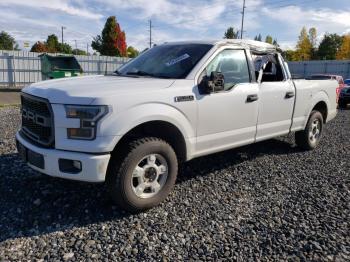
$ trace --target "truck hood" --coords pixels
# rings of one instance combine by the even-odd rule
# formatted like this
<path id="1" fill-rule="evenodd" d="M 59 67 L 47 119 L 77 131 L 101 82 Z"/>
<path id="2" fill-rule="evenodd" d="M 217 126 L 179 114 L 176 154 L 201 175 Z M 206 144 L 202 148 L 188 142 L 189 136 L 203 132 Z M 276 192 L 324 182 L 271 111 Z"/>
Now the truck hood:
<path id="1" fill-rule="evenodd" d="M 161 79 L 141 77 L 128 77 L 110 76 L 97 75 L 93 76 L 86 76 L 44 81 L 32 84 L 24 88 L 22 92 L 32 95 L 48 99 L 50 103 L 65 104 L 82 104 L 87 105 L 92 103 L 96 98 L 105 98 L 127 92 L 131 94 L 139 92 L 146 92 L 152 90 L 167 88 L 173 84 L 174 80 L 168 79 Z"/>

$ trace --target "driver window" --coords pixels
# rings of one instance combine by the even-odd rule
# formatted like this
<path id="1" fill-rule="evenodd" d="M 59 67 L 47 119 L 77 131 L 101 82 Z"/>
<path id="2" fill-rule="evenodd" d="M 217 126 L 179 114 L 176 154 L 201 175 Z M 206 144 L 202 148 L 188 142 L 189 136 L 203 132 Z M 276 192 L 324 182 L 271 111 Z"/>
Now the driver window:
<path id="1" fill-rule="evenodd" d="M 227 91 L 234 87 L 236 84 L 243 83 L 249 83 L 250 79 L 249 70 L 246 57 L 244 50 L 239 50 L 227 49 L 218 54 L 209 64 L 206 68 L 206 74 L 209 78 L 212 72 L 221 72 L 224 76 L 224 91 Z"/>

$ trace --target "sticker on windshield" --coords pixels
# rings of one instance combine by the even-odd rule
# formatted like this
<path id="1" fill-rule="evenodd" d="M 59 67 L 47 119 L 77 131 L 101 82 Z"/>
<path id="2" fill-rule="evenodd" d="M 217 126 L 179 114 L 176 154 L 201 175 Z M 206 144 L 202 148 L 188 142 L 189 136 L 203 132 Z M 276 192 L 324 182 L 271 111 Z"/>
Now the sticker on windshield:
<path id="1" fill-rule="evenodd" d="M 182 55 L 179 57 L 173 59 L 166 63 L 165 62 L 166 67 L 167 65 L 168 67 L 180 62 L 190 57 L 190 54 L 189 56 L 186 52 L 186 54 Z"/>

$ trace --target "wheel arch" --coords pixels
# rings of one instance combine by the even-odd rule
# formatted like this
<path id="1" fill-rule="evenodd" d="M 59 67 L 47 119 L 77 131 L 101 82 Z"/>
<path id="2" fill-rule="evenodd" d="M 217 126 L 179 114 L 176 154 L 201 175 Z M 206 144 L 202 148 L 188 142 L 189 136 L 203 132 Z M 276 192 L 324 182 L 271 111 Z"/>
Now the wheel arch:
<path id="1" fill-rule="evenodd" d="M 179 128 L 175 125 L 167 121 L 161 120 L 150 120 L 137 125 L 132 128 L 121 137 L 115 146 L 113 151 L 119 152 L 125 150 L 125 146 L 131 141 L 143 137 L 156 137 L 164 140 L 172 146 L 180 162 L 186 161 L 188 157 L 188 153 L 187 151 L 188 147 L 187 142 L 185 137 Z"/>
<path id="2" fill-rule="evenodd" d="M 327 122 L 328 112 L 329 114 L 330 103 L 329 98 L 326 92 L 322 91 L 321 91 L 312 96 L 312 98 L 307 114 L 307 118 L 305 119 L 304 128 L 305 128 L 309 117 L 312 111 L 315 110 L 319 111 L 322 115 L 324 119 L 323 120 L 325 124 Z"/>

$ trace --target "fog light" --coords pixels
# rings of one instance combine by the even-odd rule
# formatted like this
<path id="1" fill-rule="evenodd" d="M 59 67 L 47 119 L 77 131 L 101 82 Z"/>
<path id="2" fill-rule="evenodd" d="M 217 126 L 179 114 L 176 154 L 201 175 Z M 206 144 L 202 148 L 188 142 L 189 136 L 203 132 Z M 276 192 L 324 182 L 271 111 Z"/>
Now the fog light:
<path id="1" fill-rule="evenodd" d="M 59 159 L 59 170 L 64 173 L 76 174 L 81 172 L 82 168 L 82 164 L 80 161 L 76 160 L 63 159 Z"/>

